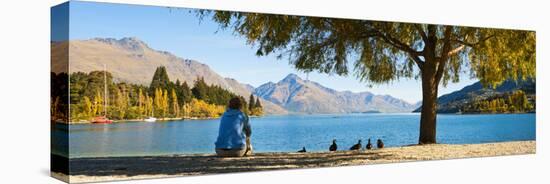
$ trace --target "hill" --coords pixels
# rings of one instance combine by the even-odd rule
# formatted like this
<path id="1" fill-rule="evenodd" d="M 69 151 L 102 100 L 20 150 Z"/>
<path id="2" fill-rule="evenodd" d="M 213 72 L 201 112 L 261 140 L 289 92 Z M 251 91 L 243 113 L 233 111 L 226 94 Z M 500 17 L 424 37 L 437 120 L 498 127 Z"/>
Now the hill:
<path id="1" fill-rule="evenodd" d="M 520 81 L 516 82 L 511 80 L 507 80 L 500 85 L 495 88 L 487 88 L 483 86 L 479 81 L 475 83 L 465 87 L 460 90 L 447 94 L 443 95 L 438 98 L 438 102 L 437 113 L 456 113 L 467 105 L 471 103 L 475 100 L 485 100 L 493 98 L 512 92 L 516 90 L 520 90 L 525 91 L 526 94 L 530 96 L 534 96 L 536 92 L 536 84 L 534 80 L 530 80 Z M 414 112 L 420 112 L 421 108 L 422 107 L 418 107 Z"/>
<path id="2" fill-rule="evenodd" d="M 170 79 L 174 81 L 179 80 L 192 85 L 197 78 L 202 77 L 209 85 L 214 84 L 242 96 L 247 97 L 251 94 L 249 86 L 241 83 L 233 79 L 222 77 L 214 71 L 208 66 L 195 60 L 180 58 L 168 52 L 155 50 L 139 39 L 131 37 L 121 38 L 122 39 L 104 38 L 98 38 L 86 40 L 72 40 L 68 42 L 52 43 L 52 61 L 63 60 L 67 55 L 66 51 L 67 47 L 69 51 L 69 73 L 99 71 L 103 70 L 103 65 L 106 64 L 108 72 L 112 73 L 113 77 L 116 82 L 123 82 L 135 84 L 150 85 L 152 77 L 157 67 L 161 66 L 165 66 Z M 284 114 L 288 112 L 285 109 L 266 101 L 262 100 L 265 112 L 269 114 Z M 56 63 L 52 63 L 52 72 L 56 73 L 66 71 L 67 65 Z"/>
<path id="3" fill-rule="evenodd" d="M 255 94 L 264 99 L 283 107 L 289 111 L 303 113 L 352 113 L 375 112 L 409 112 L 414 109 L 413 105 L 401 100 L 388 95 L 377 95 L 367 92 L 354 93 L 349 91 L 338 91 L 326 87 L 316 82 L 302 79 L 294 74 L 290 74 L 276 83 L 270 82 L 262 85 L 255 89 Z"/>

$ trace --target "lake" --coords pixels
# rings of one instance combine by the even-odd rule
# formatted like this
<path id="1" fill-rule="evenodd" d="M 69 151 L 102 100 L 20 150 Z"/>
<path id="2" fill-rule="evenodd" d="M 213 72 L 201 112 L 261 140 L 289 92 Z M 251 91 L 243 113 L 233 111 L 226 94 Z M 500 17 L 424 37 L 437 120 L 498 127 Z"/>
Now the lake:
<path id="1" fill-rule="evenodd" d="M 327 115 L 300 115 L 268 116 L 256 118 L 251 118 L 252 134 L 252 142 L 255 152 L 295 152 L 305 146 L 308 151 L 327 151 L 333 139 L 337 139 L 338 149 L 348 149 L 361 138 L 366 146 L 367 139 L 371 138 L 374 144 L 378 138 L 382 139 L 387 147 L 416 144 L 418 140 L 420 114 L 416 113 L 392 114 L 349 114 Z M 162 155 L 179 154 L 214 153 L 214 142 L 217 136 L 219 119 L 212 120 L 191 120 L 158 122 L 154 123 L 140 122 L 105 124 L 56 125 L 52 128 L 54 140 L 62 138 L 69 131 L 69 142 L 59 142 L 52 146 L 52 152 L 59 153 L 64 145 L 69 144 L 70 158 L 87 157 Z M 462 144 L 530 140 L 536 140 L 536 125 L 535 114 L 504 114 L 470 115 L 438 114 L 437 137 L 438 143 L 453 144 Z"/>

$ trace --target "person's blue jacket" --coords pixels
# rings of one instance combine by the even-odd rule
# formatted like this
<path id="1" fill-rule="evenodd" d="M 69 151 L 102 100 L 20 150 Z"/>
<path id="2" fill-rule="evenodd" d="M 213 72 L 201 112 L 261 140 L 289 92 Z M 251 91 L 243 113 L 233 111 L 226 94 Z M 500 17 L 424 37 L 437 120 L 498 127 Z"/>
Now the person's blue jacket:
<path id="1" fill-rule="evenodd" d="M 250 136 L 251 130 L 248 116 L 240 110 L 228 108 L 221 117 L 218 136 L 214 146 L 218 149 L 244 149 L 246 146 L 246 137 Z"/>

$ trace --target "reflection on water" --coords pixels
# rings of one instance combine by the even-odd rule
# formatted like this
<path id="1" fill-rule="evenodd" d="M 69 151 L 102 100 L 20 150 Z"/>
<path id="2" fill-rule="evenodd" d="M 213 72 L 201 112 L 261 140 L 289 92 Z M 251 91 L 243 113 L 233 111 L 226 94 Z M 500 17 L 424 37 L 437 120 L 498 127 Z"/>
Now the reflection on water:
<path id="1" fill-rule="evenodd" d="M 308 151 L 326 151 L 332 139 L 337 139 L 338 147 L 345 150 L 362 138 L 365 143 L 368 138 L 376 139 L 382 138 L 387 146 L 397 146 L 408 145 L 417 143 L 419 128 L 419 114 L 357 114 L 335 115 L 303 115 L 271 116 L 251 119 L 252 133 L 252 142 L 256 152 L 294 152 L 305 146 Z M 213 153 L 219 120 L 187 120 L 179 121 L 149 123 L 145 122 L 129 123 L 101 124 L 69 125 L 69 132 L 70 157 L 93 157 L 116 156 L 184 154 L 195 153 Z M 438 115 L 438 143 L 457 144 L 495 142 L 522 140 L 535 140 L 535 114 L 503 114 L 499 115 Z M 52 133 L 56 136 L 66 135 L 66 128 L 56 125 Z M 55 152 L 62 152 L 64 142 L 52 146 Z"/>

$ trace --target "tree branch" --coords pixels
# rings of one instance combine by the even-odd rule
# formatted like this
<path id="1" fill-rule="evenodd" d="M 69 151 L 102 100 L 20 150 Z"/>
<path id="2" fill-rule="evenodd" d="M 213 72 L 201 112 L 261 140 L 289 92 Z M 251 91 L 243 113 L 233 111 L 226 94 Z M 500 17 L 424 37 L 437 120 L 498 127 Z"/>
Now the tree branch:
<path id="1" fill-rule="evenodd" d="M 375 37 L 381 38 L 382 41 L 396 48 L 409 54 L 409 55 L 416 64 L 422 71 L 424 61 L 421 60 L 419 56 L 420 56 L 424 53 L 421 51 L 417 51 L 412 48 L 412 47 L 405 43 L 404 43 L 388 34 L 385 34 L 381 31 L 376 28 L 370 27 L 370 29 L 366 29 L 362 36 L 366 38 Z M 425 32 L 424 34 L 423 32 L 424 36 L 425 38 Z"/>
<path id="2" fill-rule="evenodd" d="M 441 62 L 445 62 L 449 57 L 449 55 L 447 54 L 450 50 L 451 48 L 451 44 L 452 28 L 451 26 L 446 26 L 445 28 L 443 41 L 443 45 L 442 50 L 440 55 L 441 59 L 440 63 Z"/>
<path id="3" fill-rule="evenodd" d="M 421 71 L 423 68 L 424 62 L 420 59 L 419 55 L 412 55 L 410 56 L 417 65 Z"/>
<path id="4" fill-rule="evenodd" d="M 443 46 L 442 51 L 436 62 L 438 65 L 437 64 L 436 77 L 437 82 L 439 85 L 440 80 L 444 74 L 445 66 L 450 56 L 448 53 L 450 52 L 451 48 L 451 41 L 450 41 L 452 34 L 452 27 L 450 26 L 446 26 L 445 28 L 443 42 Z"/>
<path id="5" fill-rule="evenodd" d="M 455 39 L 451 39 L 450 41 L 459 43 L 466 46 L 473 47 L 474 47 L 483 42 L 484 42 L 493 37 L 495 37 L 495 35 L 490 35 L 492 36 L 489 36 L 475 43 L 471 43 L 461 40 Z M 464 40 L 467 38 L 466 36 Z"/>
<path id="6" fill-rule="evenodd" d="M 437 54 L 436 53 L 437 43 L 438 39 L 436 35 L 437 27 L 434 25 L 427 25 L 427 39 L 424 43 L 424 48 L 422 52 L 422 53 L 425 58 L 425 63 L 430 63 L 430 65 L 434 65 L 435 67 Z"/>
<path id="7" fill-rule="evenodd" d="M 437 29 L 436 25 L 428 25 L 428 29 L 427 27 L 428 31 L 427 36 L 428 40 L 433 42 L 435 43 L 433 39 L 437 39 L 436 34 Z M 433 40 L 430 40 L 431 39 Z"/>
<path id="8" fill-rule="evenodd" d="M 437 69 L 435 77 L 437 83 L 438 85 L 444 73 L 445 67 L 447 63 L 447 60 L 443 61 L 441 57 L 437 58 L 438 62 Z"/>
<path id="9" fill-rule="evenodd" d="M 379 31 L 377 31 L 378 35 L 377 33 L 376 36 L 382 38 L 383 41 L 403 51 L 413 55 L 419 55 L 422 53 L 419 51 L 417 51 L 413 49 L 407 44 L 403 43 L 397 39 L 393 38 L 392 36 L 388 34 L 384 34 Z"/>
<path id="10" fill-rule="evenodd" d="M 376 26 L 366 25 L 367 29 L 364 29 L 367 31 L 363 32 L 362 36 L 367 38 L 372 37 L 378 37 L 383 39 L 381 40 L 400 50 L 414 55 L 419 55 L 422 53 L 419 51 L 417 51 L 413 49 L 408 44 L 404 43 L 397 39 L 393 37 L 389 34 L 383 31 L 382 31 L 378 28 Z"/>
<path id="11" fill-rule="evenodd" d="M 465 48 L 466 45 L 462 44 L 462 45 L 452 50 L 451 50 L 448 52 L 447 53 L 448 56 L 452 56 L 452 55 L 456 54 Z"/>
<path id="12" fill-rule="evenodd" d="M 425 43 L 428 39 L 428 38 L 425 31 L 424 30 L 424 29 L 421 24 L 415 24 L 415 27 L 421 36 Z"/>

